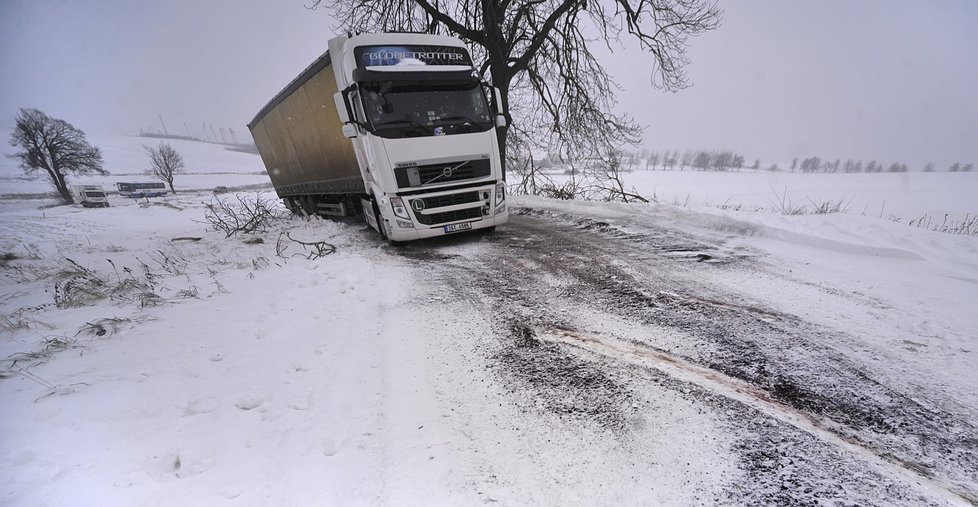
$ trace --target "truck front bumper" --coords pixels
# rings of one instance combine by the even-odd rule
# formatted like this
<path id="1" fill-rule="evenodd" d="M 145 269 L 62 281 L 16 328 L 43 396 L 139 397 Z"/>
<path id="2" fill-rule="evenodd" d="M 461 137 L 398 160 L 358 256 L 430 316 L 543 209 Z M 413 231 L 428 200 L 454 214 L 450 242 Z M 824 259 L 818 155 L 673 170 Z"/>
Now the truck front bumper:
<path id="1" fill-rule="evenodd" d="M 497 203 L 496 185 L 473 188 L 460 191 L 434 192 L 429 194 L 404 196 L 400 197 L 403 211 L 408 215 L 409 219 L 392 213 L 388 215 L 388 237 L 393 241 L 408 241 L 449 235 L 461 232 L 490 228 L 506 223 L 508 219 L 508 203 L 502 195 L 502 201 Z"/>

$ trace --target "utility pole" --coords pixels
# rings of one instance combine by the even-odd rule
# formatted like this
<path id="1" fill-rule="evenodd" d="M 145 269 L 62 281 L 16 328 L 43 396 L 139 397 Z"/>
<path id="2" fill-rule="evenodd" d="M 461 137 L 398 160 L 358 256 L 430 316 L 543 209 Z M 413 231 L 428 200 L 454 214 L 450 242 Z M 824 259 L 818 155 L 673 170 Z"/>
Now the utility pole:
<path id="1" fill-rule="evenodd" d="M 159 117 L 161 124 L 163 127 L 163 129 L 164 135 L 168 135 L 168 133 L 165 124 L 161 115 L 159 115 Z"/>

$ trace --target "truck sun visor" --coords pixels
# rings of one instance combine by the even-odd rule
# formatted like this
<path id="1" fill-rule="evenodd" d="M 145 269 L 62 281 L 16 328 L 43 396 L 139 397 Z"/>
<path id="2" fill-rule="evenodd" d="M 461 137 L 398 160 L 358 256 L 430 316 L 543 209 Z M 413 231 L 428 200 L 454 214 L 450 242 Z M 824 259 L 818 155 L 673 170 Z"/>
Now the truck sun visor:
<path id="1" fill-rule="evenodd" d="M 362 68 L 355 68 L 352 73 L 352 81 L 357 82 L 407 81 L 424 81 L 457 82 L 464 83 L 479 82 L 480 78 L 478 72 L 472 70 L 448 71 L 428 71 L 392 72 L 369 70 Z"/>
<path id="2" fill-rule="evenodd" d="M 359 46 L 354 49 L 357 67 L 396 66 L 442 66 L 447 65 L 472 67 L 472 61 L 466 49 L 453 46 L 417 45 L 375 46 Z"/>

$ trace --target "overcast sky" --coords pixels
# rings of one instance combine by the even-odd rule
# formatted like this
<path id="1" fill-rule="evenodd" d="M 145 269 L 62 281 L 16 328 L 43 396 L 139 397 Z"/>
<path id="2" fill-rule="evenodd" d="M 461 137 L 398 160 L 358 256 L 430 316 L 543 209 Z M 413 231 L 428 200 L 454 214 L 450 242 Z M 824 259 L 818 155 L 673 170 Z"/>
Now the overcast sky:
<path id="1" fill-rule="evenodd" d="M 978 1 L 813 1 L 753 0 L 720 3 L 725 12 L 722 28 L 692 40 L 688 73 L 694 86 L 673 94 L 651 88 L 649 56 L 626 48 L 608 58 L 608 68 L 626 89 L 620 95 L 621 106 L 648 127 L 645 146 L 655 149 L 729 148 L 766 162 L 788 163 L 795 155 L 907 162 L 916 170 L 929 160 L 944 166 L 956 160 L 978 161 Z M 93 133 L 135 133 L 141 128 L 159 128 L 159 114 L 172 134 L 199 131 L 202 122 L 234 129 L 242 137 L 247 131 L 245 125 L 262 105 L 323 51 L 333 32 L 329 12 L 307 10 L 302 0 L 171 0 L 156 2 L 117 0 L 0 0 L 0 123 L 7 138 L 18 107 L 35 107 Z"/>

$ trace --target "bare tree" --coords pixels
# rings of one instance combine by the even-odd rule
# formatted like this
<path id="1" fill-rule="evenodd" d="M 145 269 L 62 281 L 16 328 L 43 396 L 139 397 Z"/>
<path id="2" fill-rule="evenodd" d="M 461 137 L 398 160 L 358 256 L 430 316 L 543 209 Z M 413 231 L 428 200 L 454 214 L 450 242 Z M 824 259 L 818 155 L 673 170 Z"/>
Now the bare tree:
<path id="1" fill-rule="evenodd" d="M 691 165 L 699 170 L 703 171 L 710 167 L 711 161 L 712 159 L 710 153 L 704 150 L 696 152 L 692 160 Z"/>
<path id="2" fill-rule="evenodd" d="M 712 155 L 712 167 L 717 171 L 725 171 L 733 166 L 734 162 L 734 156 L 733 152 L 726 150 L 722 150 L 720 151 L 715 151 Z"/>
<path id="3" fill-rule="evenodd" d="M 63 201 L 70 204 L 74 202 L 68 187 L 67 174 L 109 174 L 102 166 L 103 162 L 100 150 L 87 142 L 85 133 L 63 120 L 49 117 L 45 113 L 33 108 L 21 108 L 10 141 L 11 146 L 19 147 L 22 151 L 8 156 L 20 161 L 20 167 L 29 175 L 41 169 L 46 172 Z"/>
<path id="4" fill-rule="evenodd" d="M 924 166 L 923 171 L 924 172 L 934 172 L 935 170 L 935 165 L 933 162 L 929 162 Z"/>
<path id="5" fill-rule="evenodd" d="M 738 172 L 741 171 L 745 164 L 745 158 L 741 155 L 734 155 L 731 163 L 732 167 L 736 169 Z"/>
<path id="6" fill-rule="evenodd" d="M 175 193 L 173 182 L 175 174 L 181 173 L 184 166 L 182 157 L 169 143 L 161 142 L 157 148 L 147 146 L 143 146 L 147 153 L 150 159 L 150 169 L 149 173 L 168 184 L 171 192 Z"/>
<path id="7" fill-rule="evenodd" d="M 961 171 L 964 172 L 969 172 L 973 171 L 974 167 L 974 164 L 969 162 L 965 164 L 961 167 Z"/>
<path id="8" fill-rule="evenodd" d="M 650 165 L 652 170 L 656 170 L 656 167 L 659 163 L 663 156 L 657 152 L 651 152 L 647 160 L 647 165 Z"/>
<path id="9" fill-rule="evenodd" d="M 585 0 L 442 0 L 312 0 L 312 7 L 324 6 L 333 13 L 341 31 L 408 31 L 455 34 L 473 47 L 473 57 L 483 74 L 491 77 L 492 84 L 499 89 L 508 125 L 498 130 L 500 153 L 507 162 L 507 149 L 527 153 L 509 140 L 510 136 L 549 147 L 551 151 L 576 160 L 600 155 L 616 145 L 636 143 L 644 130 L 627 115 L 615 115 L 616 90 L 621 90 L 592 50 L 602 40 L 609 49 L 624 36 L 631 37 L 641 49 L 650 52 L 653 66 L 652 85 L 674 92 L 689 85 L 684 69 L 689 38 L 719 27 L 721 11 L 710 0 L 616 0 L 609 2 L 589 2 Z"/>
<path id="10" fill-rule="evenodd" d="M 664 154 L 663 165 L 664 169 L 668 170 L 672 170 L 677 163 L 677 159 L 679 155 L 678 150 L 671 153 L 667 151 L 665 155 Z"/>

